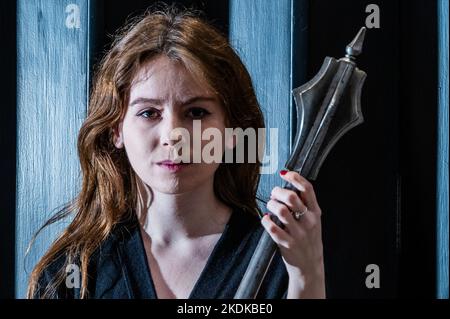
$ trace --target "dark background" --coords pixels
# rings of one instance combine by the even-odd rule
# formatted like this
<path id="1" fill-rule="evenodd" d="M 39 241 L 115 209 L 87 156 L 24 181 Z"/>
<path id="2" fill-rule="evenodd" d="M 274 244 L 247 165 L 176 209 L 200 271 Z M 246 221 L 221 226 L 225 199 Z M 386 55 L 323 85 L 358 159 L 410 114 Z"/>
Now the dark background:
<path id="1" fill-rule="evenodd" d="M 368 30 L 363 53 L 358 59 L 358 66 L 368 74 L 363 90 L 362 106 L 365 122 L 345 135 L 334 148 L 325 162 L 314 185 L 323 213 L 323 229 L 328 296 L 333 298 L 434 297 L 436 288 L 435 251 L 436 145 L 437 85 L 437 13 L 435 1 L 377 0 L 381 13 L 381 28 Z M 3 152 L 0 161 L 2 176 L 0 208 L 0 297 L 14 298 L 14 248 L 16 140 L 16 26 L 14 1 L 0 1 L 0 29 L 3 43 L 0 52 L 2 110 L 0 120 L 0 148 Z M 355 0 L 336 1 L 324 0 L 309 1 L 307 76 L 309 80 L 319 69 L 325 56 L 343 57 L 345 47 L 365 21 L 365 7 L 371 2 Z M 153 1 L 129 0 L 109 6 L 102 0 L 96 2 L 92 59 L 93 65 L 99 60 L 111 41 L 111 35 L 129 18 L 142 12 Z M 207 18 L 224 32 L 228 32 L 228 1 L 176 1 L 187 6 L 193 6 L 206 12 Z M 372 263 L 378 264 L 381 274 L 381 289 L 366 289 L 365 284 L 365 266 Z M 294 87 L 302 84 L 301 76 L 294 75 Z"/>

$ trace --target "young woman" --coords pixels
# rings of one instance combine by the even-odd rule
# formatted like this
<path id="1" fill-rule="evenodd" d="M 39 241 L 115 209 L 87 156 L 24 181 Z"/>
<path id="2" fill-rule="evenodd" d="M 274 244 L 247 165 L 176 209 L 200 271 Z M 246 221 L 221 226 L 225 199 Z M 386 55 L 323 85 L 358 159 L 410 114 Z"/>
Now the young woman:
<path id="1" fill-rule="evenodd" d="M 247 70 L 224 36 L 191 12 L 169 9 L 147 13 L 135 21 L 118 37 L 97 70 L 87 117 L 79 132 L 78 148 L 83 180 L 80 194 L 57 218 L 73 214 L 73 220 L 36 266 L 30 278 L 28 296 L 36 298 L 233 298 L 262 232 L 267 230 L 279 248 L 259 292 L 258 298 L 325 298 L 325 286 L 320 216 L 321 211 L 310 183 L 296 172 L 280 171 L 280 177 L 294 185 L 298 193 L 275 186 L 266 207 L 286 225 L 284 229 L 277 226 L 266 213 L 262 219 L 256 200 L 259 178 L 260 162 L 232 163 L 196 162 L 191 159 L 180 163 L 175 146 L 181 140 L 173 139 L 172 130 L 182 128 L 192 135 L 195 119 L 201 122 L 201 132 L 213 127 L 224 133 L 226 128 L 264 128 L 263 117 Z M 234 150 L 237 141 L 233 138 L 222 138 L 223 149 Z M 80 269 L 80 286 L 68 281 L 69 272 L 72 279 L 74 269 Z M 294 217 L 300 212 L 305 214 L 299 219 Z M 203 147 L 209 141 L 201 141 Z"/>

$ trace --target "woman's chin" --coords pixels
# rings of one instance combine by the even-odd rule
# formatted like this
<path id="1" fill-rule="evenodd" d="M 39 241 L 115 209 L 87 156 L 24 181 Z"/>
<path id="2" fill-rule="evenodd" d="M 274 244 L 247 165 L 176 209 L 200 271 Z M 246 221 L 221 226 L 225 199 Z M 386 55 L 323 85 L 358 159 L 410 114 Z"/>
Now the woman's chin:
<path id="1" fill-rule="evenodd" d="M 173 194 L 173 195 L 185 193 L 190 191 L 194 189 L 199 186 L 192 183 L 193 179 L 181 176 L 177 174 L 156 174 L 149 178 L 148 184 L 152 190 L 160 193 L 167 194 Z"/>

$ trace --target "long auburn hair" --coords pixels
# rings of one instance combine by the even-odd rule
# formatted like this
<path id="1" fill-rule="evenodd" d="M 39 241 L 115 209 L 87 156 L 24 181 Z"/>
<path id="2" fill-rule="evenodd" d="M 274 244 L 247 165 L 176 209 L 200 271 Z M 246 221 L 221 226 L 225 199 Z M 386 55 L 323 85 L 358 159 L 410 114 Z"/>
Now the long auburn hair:
<path id="1" fill-rule="evenodd" d="M 113 142 L 113 131 L 125 114 L 133 78 L 144 64 L 160 54 L 180 62 L 199 79 L 204 79 L 220 99 L 226 113 L 227 127 L 254 128 L 264 128 L 264 121 L 249 74 L 239 57 L 221 32 L 200 18 L 198 12 L 181 9 L 172 6 L 161 9 L 151 9 L 133 20 L 118 33 L 110 49 L 96 69 L 89 104 L 88 114 L 79 132 L 77 145 L 82 174 L 82 187 L 77 197 L 42 226 L 38 233 L 46 226 L 72 214 L 73 220 L 52 245 L 35 267 L 30 277 L 27 296 L 32 299 L 38 289 L 45 292 L 39 297 L 53 297 L 59 284 L 66 278 L 64 266 L 46 287 L 39 287 L 39 282 L 44 270 L 60 256 L 65 256 L 66 264 L 74 260 L 79 261 L 81 274 L 81 298 L 88 298 L 88 266 L 90 257 L 110 233 L 115 225 L 136 211 L 140 197 L 139 179 L 132 168 L 123 149 L 117 149 Z M 254 215 L 261 213 L 256 202 L 260 164 L 258 157 L 255 163 L 221 163 L 215 173 L 214 184 L 215 195 L 226 205 Z"/>

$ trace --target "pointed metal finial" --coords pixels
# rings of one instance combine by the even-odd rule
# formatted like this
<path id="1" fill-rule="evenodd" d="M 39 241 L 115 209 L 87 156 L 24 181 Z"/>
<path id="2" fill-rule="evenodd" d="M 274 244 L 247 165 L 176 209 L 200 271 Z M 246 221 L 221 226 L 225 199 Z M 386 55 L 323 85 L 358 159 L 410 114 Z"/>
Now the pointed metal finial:
<path id="1" fill-rule="evenodd" d="M 346 57 L 350 59 L 354 59 L 357 56 L 362 52 L 363 43 L 365 35 L 366 29 L 365 27 L 362 27 L 359 31 L 358 33 L 351 43 L 346 46 Z"/>

